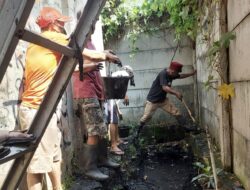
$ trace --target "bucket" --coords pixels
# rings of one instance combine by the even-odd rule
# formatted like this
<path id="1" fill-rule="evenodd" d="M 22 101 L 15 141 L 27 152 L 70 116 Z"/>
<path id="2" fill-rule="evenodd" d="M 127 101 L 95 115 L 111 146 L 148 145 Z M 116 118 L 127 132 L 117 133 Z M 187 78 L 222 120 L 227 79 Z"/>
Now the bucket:
<path id="1" fill-rule="evenodd" d="M 125 138 L 129 136 L 130 128 L 129 126 L 123 125 L 118 127 L 119 131 L 119 137 L 121 138 Z"/>
<path id="2" fill-rule="evenodd" d="M 128 84 L 130 77 L 102 77 L 103 79 L 104 84 L 105 98 L 108 99 L 124 99 L 127 91 L 128 85 Z"/>

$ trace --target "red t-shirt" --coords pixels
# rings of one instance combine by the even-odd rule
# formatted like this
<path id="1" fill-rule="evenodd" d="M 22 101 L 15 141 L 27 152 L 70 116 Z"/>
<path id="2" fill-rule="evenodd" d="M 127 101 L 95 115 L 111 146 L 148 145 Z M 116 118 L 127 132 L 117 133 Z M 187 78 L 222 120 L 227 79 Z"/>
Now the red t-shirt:
<path id="1" fill-rule="evenodd" d="M 90 98 L 97 98 L 100 100 L 104 100 L 104 87 L 102 79 L 99 71 L 92 71 L 84 74 L 84 80 L 82 81 L 80 81 L 79 76 L 79 71 L 75 71 L 73 74 L 73 96 L 75 99 Z M 87 48 L 90 49 L 96 49 L 90 40 L 87 44 Z"/>

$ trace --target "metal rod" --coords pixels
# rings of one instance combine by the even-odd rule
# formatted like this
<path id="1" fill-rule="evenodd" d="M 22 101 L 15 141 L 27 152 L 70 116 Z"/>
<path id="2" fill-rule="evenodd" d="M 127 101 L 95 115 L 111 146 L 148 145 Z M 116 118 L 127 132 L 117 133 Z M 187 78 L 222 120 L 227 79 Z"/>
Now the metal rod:
<path id="1" fill-rule="evenodd" d="M 213 149 L 211 141 L 211 138 L 208 130 L 208 126 L 206 124 L 205 128 L 207 141 L 208 142 L 208 146 L 210 155 L 211 162 L 213 174 L 215 185 L 215 189 L 218 190 L 218 180 L 216 167 L 215 160 L 214 156 Z"/>
<path id="2" fill-rule="evenodd" d="M 52 115 L 55 110 L 58 103 L 64 92 L 73 72 L 77 62 L 74 58 L 71 58 L 64 56 L 61 61 L 55 75 L 40 107 L 37 113 L 34 118 L 30 128 L 29 133 L 34 133 L 37 138 L 36 144 L 38 144 L 44 133 Z M 91 30 L 95 23 L 106 0 L 88 0 L 84 9 L 75 31 L 74 34 L 76 38 L 82 49 L 87 42 L 87 38 L 92 32 Z M 20 158 L 15 161 L 8 174 L 3 185 L 3 189 L 13 190 L 17 189 L 23 174 L 26 170 L 29 163 L 34 153 L 31 153 Z M 70 47 L 74 47 L 74 42 L 71 40 L 69 44 Z"/>
<path id="3" fill-rule="evenodd" d="M 23 156 L 21 155 L 27 154 L 27 153 L 35 150 L 35 147 L 32 145 L 28 146 L 30 147 L 25 146 L 27 147 L 11 146 L 9 147 L 11 152 L 6 156 L 4 158 L 0 159 L 0 165 L 9 161 L 17 158 Z"/>

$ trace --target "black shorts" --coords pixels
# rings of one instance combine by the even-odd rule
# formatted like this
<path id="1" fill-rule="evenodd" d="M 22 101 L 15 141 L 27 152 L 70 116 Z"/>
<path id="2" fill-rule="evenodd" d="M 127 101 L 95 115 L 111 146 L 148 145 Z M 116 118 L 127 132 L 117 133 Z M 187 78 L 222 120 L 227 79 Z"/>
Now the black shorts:
<path id="1" fill-rule="evenodd" d="M 118 124 L 119 120 L 117 111 L 113 111 L 112 114 L 109 110 L 108 112 L 107 119 L 107 124 Z"/>

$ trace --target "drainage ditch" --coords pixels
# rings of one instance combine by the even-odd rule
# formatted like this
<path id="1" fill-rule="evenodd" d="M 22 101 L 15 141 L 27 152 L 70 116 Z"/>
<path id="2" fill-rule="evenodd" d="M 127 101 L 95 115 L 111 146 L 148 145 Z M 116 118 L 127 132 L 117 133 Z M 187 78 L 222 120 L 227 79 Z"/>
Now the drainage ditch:
<path id="1" fill-rule="evenodd" d="M 184 131 L 177 126 L 168 126 L 166 127 L 156 127 L 146 128 L 141 135 L 136 144 L 132 143 L 132 135 L 126 139 L 130 142 L 128 144 L 119 146 L 125 151 L 125 155 L 121 156 L 109 155 L 115 160 L 121 163 L 121 167 L 117 170 L 114 170 L 105 168 L 101 168 L 102 172 L 109 175 L 110 179 L 105 182 L 100 182 L 85 178 L 81 175 L 76 175 L 76 180 L 70 190 L 90 190 L 94 189 L 111 190 L 198 190 L 202 189 L 197 183 L 191 182 L 193 177 L 197 176 L 197 171 L 193 165 L 194 159 L 191 149 L 186 140 Z"/>

